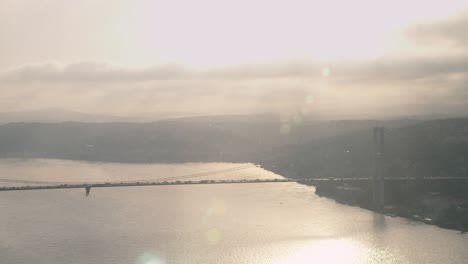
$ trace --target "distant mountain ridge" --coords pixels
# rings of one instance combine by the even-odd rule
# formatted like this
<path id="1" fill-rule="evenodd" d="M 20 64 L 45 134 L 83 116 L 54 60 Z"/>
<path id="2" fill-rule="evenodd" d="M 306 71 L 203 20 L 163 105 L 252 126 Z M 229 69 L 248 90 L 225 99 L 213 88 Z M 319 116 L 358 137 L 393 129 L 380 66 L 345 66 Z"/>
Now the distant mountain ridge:
<path id="1" fill-rule="evenodd" d="M 201 113 L 185 112 L 145 112 L 122 115 L 118 115 L 91 113 L 87 113 L 57 108 L 42 109 L 23 111 L 0 112 L 0 124 L 20 122 L 31 123 L 50 123 L 71 122 L 94 123 L 115 122 L 144 123 L 165 120 L 171 121 L 204 122 L 222 123 L 231 122 L 248 122 L 252 123 L 279 122 L 284 119 L 290 119 L 291 117 L 281 115 L 277 113 L 265 113 L 233 114 L 205 115 Z M 384 118 L 385 122 L 401 123 L 404 122 L 408 124 L 423 120 L 428 120 L 455 117 L 448 115 L 414 115 L 412 116 L 393 118 Z M 307 122 L 314 121 L 357 121 L 355 120 L 370 121 L 374 120 L 369 118 L 361 119 L 354 119 L 351 117 L 341 119 L 337 118 L 329 119 L 322 117 L 310 115 L 308 116 L 300 116 L 299 118 Z"/>
<path id="2" fill-rule="evenodd" d="M 385 147 L 386 171 L 389 176 L 433 176 L 468 175 L 468 118 L 455 118 L 424 121 L 406 120 L 354 120 L 328 121 L 283 119 L 273 116 L 226 116 L 191 117 L 167 119 L 149 123 L 110 122 L 103 123 L 81 122 L 41 123 L 11 123 L 0 125 L 0 158 L 45 158 L 113 162 L 166 163 L 195 162 L 253 162 L 282 175 L 297 178 L 322 177 L 372 177 L 372 128 L 376 126 L 385 126 Z"/>
<path id="3" fill-rule="evenodd" d="M 217 116 L 168 119 L 149 123 L 108 122 L 104 123 L 80 122 L 43 123 L 11 123 L 0 125 L 0 157 L 13 158 L 54 158 L 102 161 L 129 162 L 180 162 L 203 161 L 247 161 L 255 159 L 271 148 L 294 144 L 302 144 L 312 140 L 338 135 L 369 128 L 381 122 L 371 120 L 359 121 L 318 121 L 304 120 L 299 123 L 281 120 L 274 116 L 257 116 Z"/>
<path id="4" fill-rule="evenodd" d="M 185 116 L 191 116 L 186 113 L 178 112 L 145 113 L 141 113 L 130 116 L 123 116 L 103 114 L 92 114 L 56 108 L 49 108 L 47 109 L 43 109 L 27 111 L 5 112 L 0 112 L 0 124 L 12 123 L 15 122 L 38 123 L 49 123 L 72 122 L 96 123 L 109 122 L 151 122 L 164 119 L 184 117 Z"/>

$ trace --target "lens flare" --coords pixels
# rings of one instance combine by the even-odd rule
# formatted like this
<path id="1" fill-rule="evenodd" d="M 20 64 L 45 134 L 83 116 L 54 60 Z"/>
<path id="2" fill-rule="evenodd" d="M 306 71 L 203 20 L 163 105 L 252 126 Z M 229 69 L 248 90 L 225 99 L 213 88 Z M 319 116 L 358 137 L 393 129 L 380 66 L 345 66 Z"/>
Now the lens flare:
<path id="1" fill-rule="evenodd" d="M 324 67 L 322 70 L 322 76 L 325 77 L 329 77 L 331 73 L 330 69 L 328 67 Z"/>
<path id="2" fill-rule="evenodd" d="M 221 239 L 221 232 L 216 228 L 211 228 L 205 233 L 205 237 L 208 243 L 208 244 L 213 245 L 217 244 Z"/>
<path id="3" fill-rule="evenodd" d="M 291 126 L 289 124 L 285 123 L 283 123 L 282 125 L 281 123 L 280 132 L 282 134 L 289 134 L 291 130 Z"/>
<path id="4" fill-rule="evenodd" d="M 144 253 L 143 255 L 139 256 L 136 262 L 136 264 L 164 264 L 167 262 L 162 258 L 157 255 L 158 254 L 150 253 Z"/>

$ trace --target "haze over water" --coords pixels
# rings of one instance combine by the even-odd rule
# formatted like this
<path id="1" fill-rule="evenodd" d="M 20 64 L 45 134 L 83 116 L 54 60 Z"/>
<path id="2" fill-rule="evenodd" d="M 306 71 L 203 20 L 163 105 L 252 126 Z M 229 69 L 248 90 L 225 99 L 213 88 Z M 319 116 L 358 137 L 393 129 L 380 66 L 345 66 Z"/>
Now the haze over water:
<path id="1" fill-rule="evenodd" d="M 358 263 L 465 263 L 468 258 L 467 244 L 468 236 L 455 231 L 443 229 L 405 219 L 388 217 L 358 208 L 339 204 L 329 199 L 315 196 L 314 188 L 293 183 L 269 184 L 201 185 L 115 188 L 94 188 L 88 198 L 81 189 L 0 192 L 0 254 L 2 263 L 33 263 L 37 264 L 80 263 L 152 264 L 167 263 Z M 136 179 L 150 179 L 206 172 L 237 167 L 244 164 L 219 163 L 155 164 L 111 164 L 50 160 L 7 160 L 0 162 L 0 178 L 54 181 L 116 181 Z M 208 179 L 250 179 L 280 177 L 259 167 L 213 176 Z"/>

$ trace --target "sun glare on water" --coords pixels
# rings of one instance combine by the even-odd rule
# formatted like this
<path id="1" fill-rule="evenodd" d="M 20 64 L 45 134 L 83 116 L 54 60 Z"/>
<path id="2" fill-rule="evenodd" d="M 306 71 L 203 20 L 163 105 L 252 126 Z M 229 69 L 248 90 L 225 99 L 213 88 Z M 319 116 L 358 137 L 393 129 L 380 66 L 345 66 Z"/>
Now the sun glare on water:
<path id="1" fill-rule="evenodd" d="M 366 251 L 354 242 L 348 240 L 340 239 L 334 240 L 322 240 L 306 243 L 290 254 L 274 263 L 285 264 L 299 264 L 322 263 L 336 264 L 347 263 L 366 263 Z"/>

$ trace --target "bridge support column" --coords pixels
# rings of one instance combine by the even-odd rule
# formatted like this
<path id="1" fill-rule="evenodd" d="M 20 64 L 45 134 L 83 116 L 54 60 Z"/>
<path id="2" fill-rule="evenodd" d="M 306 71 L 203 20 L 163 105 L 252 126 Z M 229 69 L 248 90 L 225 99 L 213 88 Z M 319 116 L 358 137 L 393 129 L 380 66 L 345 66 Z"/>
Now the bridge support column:
<path id="1" fill-rule="evenodd" d="M 90 193 L 91 187 L 85 187 L 86 195 L 86 197 L 88 197 Z"/>

